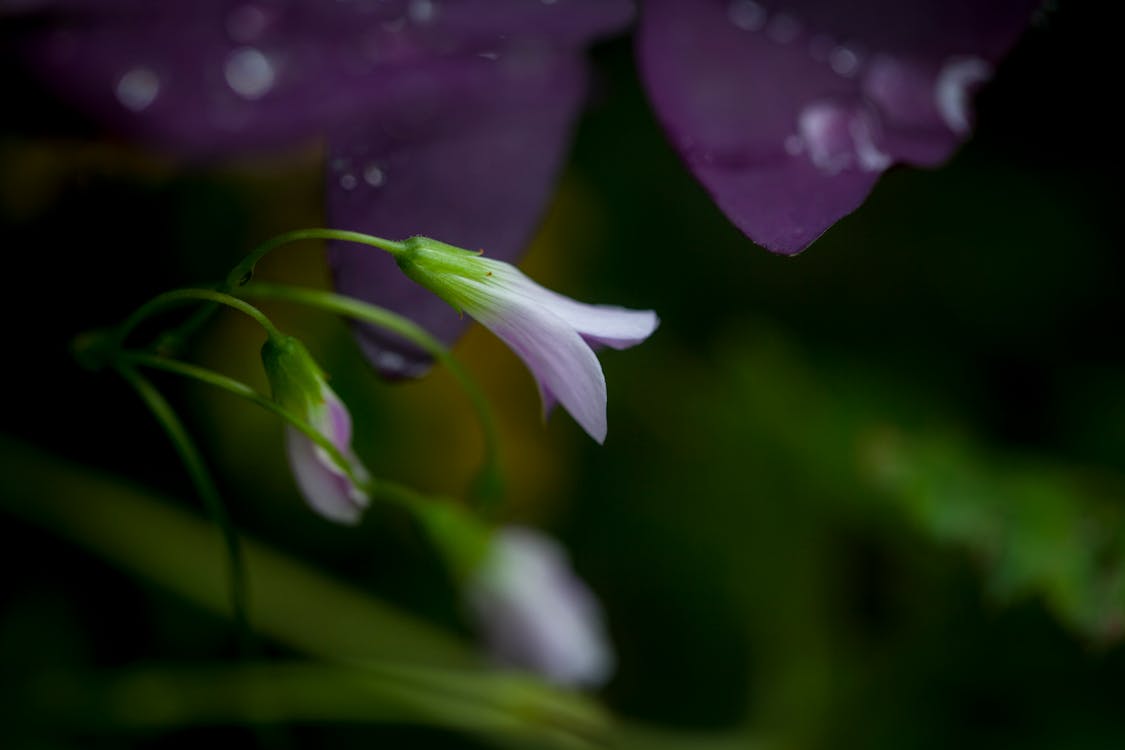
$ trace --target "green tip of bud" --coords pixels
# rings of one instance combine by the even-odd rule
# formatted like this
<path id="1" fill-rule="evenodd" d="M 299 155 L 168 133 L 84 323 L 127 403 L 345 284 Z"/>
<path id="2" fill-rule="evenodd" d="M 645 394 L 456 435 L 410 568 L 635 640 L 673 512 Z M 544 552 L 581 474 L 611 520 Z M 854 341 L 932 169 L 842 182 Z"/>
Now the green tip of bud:
<path id="1" fill-rule="evenodd" d="M 472 251 L 425 237 L 415 236 L 403 241 L 404 251 L 394 257 L 401 270 L 412 280 L 436 294 L 461 313 L 464 302 L 464 280 L 485 281 L 491 274 L 486 262 L 482 260 L 483 250 Z"/>
<path id="2" fill-rule="evenodd" d="M 270 384 L 273 399 L 285 409 L 298 414 L 306 413 L 314 406 L 324 401 L 323 390 L 325 386 L 324 374 L 304 345 L 293 336 L 270 336 L 262 346 L 261 355 L 264 369 Z"/>

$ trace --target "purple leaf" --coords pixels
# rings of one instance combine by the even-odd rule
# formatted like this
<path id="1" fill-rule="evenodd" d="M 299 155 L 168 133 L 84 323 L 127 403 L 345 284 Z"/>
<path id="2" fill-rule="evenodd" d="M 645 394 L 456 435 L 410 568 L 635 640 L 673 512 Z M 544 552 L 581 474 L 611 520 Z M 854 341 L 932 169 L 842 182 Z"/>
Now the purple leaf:
<path id="1" fill-rule="evenodd" d="M 836 221 L 860 205 L 884 170 L 896 161 L 931 166 L 947 158 L 970 132 L 972 92 L 990 77 L 995 64 L 1010 48 L 1038 3 L 1033 0 L 864 0 L 848 3 L 814 0 L 761 3 L 750 0 L 646 0 L 637 43 L 641 69 L 655 109 L 681 156 L 730 219 L 755 241 L 778 253 L 798 253 Z"/>
<path id="2" fill-rule="evenodd" d="M 484 249 L 489 257 L 513 261 L 523 250 L 539 220 L 564 157 L 571 125 L 581 106 L 585 75 L 584 67 L 574 54 L 524 49 L 529 61 L 486 60 L 479 77 L 466 76 L 444 96 L 419 96 L 419 106 L 406 108 L 333 137 L 329 161 L 329 223 L 334 227 L 397 238 L 425 233 L 467 248 Z M 338 291 L 407 315 L 447 343 L 455 340 L 469 323 L 441 300 L 403 276 L 391 257 L 365 247 L 337 243 L 329 252 Z M 358 338 L 376 367 L 387 376 L 411 377 L 429 367 L 430 358 L 411 344 L 361 324 Z"/>
<path id="3" fill-rule="evenodd" d="M 520 40 L 571 48 L 628 21 L 632 6 L 623 0 L 571 0 L 561 3 L 533 3 L 520 0 L 356 0 L 349 2 L 314 0 L 153 2 L 149 0 L 58 0 L 36 4 L 17 45 L 31 70 L 59 95 L 119 134 L 188 155 L 209 156 L 273 148 L 403 106 L 400 97 L 419 82 L 432 88 L 446 76 L 458 76 L 462 65 L 473 66 L 502 46 L 517 46 Z"/>
<path id="4" fill-rule="evenodd" d="M 61 96 L 118 133 L 189 156 L 215 156 L 272 148 L 331 133 L 328 184 L 329 225 L 392 237 L 427 232 L 513 260 L 526 243 L 549 196 L 585 86 L 580 46 L 629 22 L 634 8 L 629 0 L 350 0 L 154 2 L 150 0 L 60 0 L 39 3 L 19 46 L 31 69 Z M 401 277 L 389 260 L 350 247 L 332 250 L 335 277 L 341 291 L 404 313 L 450 342 L 465 326 L 439 302 Z M 429 360 L 411 346 L 360 326 L 360 342 L 384 374 L 407 376 L 425 370 Z"/>

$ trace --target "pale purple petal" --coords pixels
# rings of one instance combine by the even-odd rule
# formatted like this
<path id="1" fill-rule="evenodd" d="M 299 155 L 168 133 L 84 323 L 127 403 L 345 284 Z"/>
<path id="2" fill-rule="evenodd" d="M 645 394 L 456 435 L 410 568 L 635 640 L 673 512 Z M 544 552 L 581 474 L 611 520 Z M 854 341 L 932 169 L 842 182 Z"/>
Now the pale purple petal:
<path id="1" fill-rule="evenodd" d="M 545 414 L 557 400 L 597 443 L 604 443 L 607 431 L 607 391 L 602 369 L 592 349 L 572 327 L 559 317 L 527 300 L 514 297 L 499 301 L 494 309 L 467 311 L 507 344 L 526 364 L 538 384 Z"/>
<path id="2" fill-rule="evenodd" d="M 313 509 L 330 520 L 346 524 L 356 524 L 369 501 L 365 491 L 355 485 L 347 475 L 322 448 L 295 427 L 289 426 L 286 432 L 286 442 L 290 465 L 301 493 Z M 351 451 L 351 420 L 347 410 L 331 390 L 325 387 L 325 403 L 318 411 L 312 424 L 340 451 L 349 462 L 353 471 L 361 481 L 367 478 L 367 473 Z"/>
<path id="3" fill-rule="evenodd" d="M 657 315 L 651 310 L 633 310 L 617 306 L 585 304 L 557 293 L 538 284 L 514 267 L 507 266 L 496 268 L 495 275 L 504 277 L 500 283 L 508 284 L 510 293 L 518 293 L 533 304 L 559 317 L 578 332 L 580 336 L 592 346 L 606 346 L 616 349 L 625 349 L 641 343 L 655 331 L 659 323 Z"/>
<path id="4" fill-rule="evenodd" d="M 477 574 L 469 581 L 466 591 L 467 603 L 495 658 L 503 664 L 530 669 L 564 685 L 600 685 L 609 679 L 614 667 L 614 656 L 605 631 L 604 619 L 599 604 L 586 586 L 571 570 L 565 551 L 556 542 L 527 528 L 509 527 L 497 533 L 490 554 Z"/>
<path id="5" fill-rule="evenodd" d="M 486 249 L 490 257 L 514 260 L 525 247 L 540 218 L 565 152 L 571 127 L 581 105 L 585 76 L 584 66 L 574 53 L 524 49 L 516 61 L 482 59 L 474 77 L 463 71 L 457 88 L 444 97 L 431 97 L 425 103 L 351 129 L 333 138 L 329 164 L 329 223 L 335 227 L 395 238 L 423 233 L 463 247 Z M 365 247 L 337 243 L 329 252 L 338 291 L 405 314 L 447 343 L 455 340 L 469 323 L 438 298 L 406 279 L 389 255 Z M 427 370 L 431 359 L 416 347 L 368 326 L 358 326 L 361 344 L 377 368 L 386 375 L 413 376 Z"/>
<path id="6" fill-rule="evenodd" d="M 1014 42 L 1038 3 L 1034 0 L 863 0 L 841 3 L 830 0 L 698 0 L 646 0 L 638 40 L 640 64 L 652 102 L 675 147 L 727 216 L 753 239 L 774 252 L 798 253 L 833 223 L 861 204 L 882 172 L 896 161 L 932 166 L 948 157 L 971 129 L 971 96 Z"/>

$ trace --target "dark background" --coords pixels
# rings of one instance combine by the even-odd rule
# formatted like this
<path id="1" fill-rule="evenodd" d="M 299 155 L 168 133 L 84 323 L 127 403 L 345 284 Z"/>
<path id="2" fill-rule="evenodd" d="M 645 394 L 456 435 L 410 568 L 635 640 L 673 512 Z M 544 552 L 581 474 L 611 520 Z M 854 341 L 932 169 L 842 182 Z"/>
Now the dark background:
<path id="1" fill-rule="evenodd" d="M 941 170 L 891 169 L 866 203 L 795 259 L 769 255 L 730 226 L 672 154 L 642 97 L 627 37 L 595 48 L 598 82 L 557 195 L 525 266 L 537 279 L 576 298 L 658 310 L 663 326 L 642 348 L 603 356 L 610 391 L 610 435 L 604 449 L 592 444 L 563 413 L 541 428 L 533 382 L 515 358 L 478 329 L 458 349 L 499 410 L 509 479 L 507 516 L 560 534 L 608 611 L 621 665 L 603 699 L 622 715 L 678 727 L 718 728 L 747 723 L 757 735 L 800 747 L 942 747 L 1107 748 L 1124 746 L 1125 498 L 1125 373 L 1120 216 L 1119 30 L 1098 3 L 1063 3 L 1027 34 L 979 99 L 977 135 Z M 8 103 L 0 132 L 0 258 L 4 281 L 1 431 L 74 461 L 123 475 L 190 508 L 198 506 L 176 457 L 134 395 L 111 375 L 79 369 L 68 348 L 76 333 L 117 322 L 144 299 L 173 286 L 216 279 L 254 244 L 284 230 L 322 224 L 319 146 L 265 159 L 205 168 L 180 164 L 113 140 L 44 96 L 11 64 L 0 74 Z M 0 523 L 0 689 L 16 697 L 24 677 L 51 666 L 87 668 L 224 658 L 233 652 L 228 625 L 125 575 L 41 529 L 5 516 Z M 158 377 L 201 440 L 240 528 L 407 609 L 463 631 L 453 590 L 424 543 L 399 519 L 375 513 L 358 531 L 333 527 L 308 514 L 290 483 L 277 422 L 227 398 Z M 344 326 L 300 310 L 269 308 L 286 328 L 308 339 L 356 417 L 358 451 L 374 470 L 434 491 L 459 492 L 479 452 L 470 413 L 445 373 L 399 387 L 379 383 L 363 364 Z M 291 746 L 475 747 L 457 735 L 425 730 L 300 725 L 285 731 Z M 263 386 L 253 325 L 223 316 L 193 346 L 198 360 Z M 168 748 L 247 737 L 242 729 L 201 728 L 185 732 L 84 735 L 74 746 Z M 319 249 L 282 250 L 265 271 L 270 278 L 324 284 Z"/>

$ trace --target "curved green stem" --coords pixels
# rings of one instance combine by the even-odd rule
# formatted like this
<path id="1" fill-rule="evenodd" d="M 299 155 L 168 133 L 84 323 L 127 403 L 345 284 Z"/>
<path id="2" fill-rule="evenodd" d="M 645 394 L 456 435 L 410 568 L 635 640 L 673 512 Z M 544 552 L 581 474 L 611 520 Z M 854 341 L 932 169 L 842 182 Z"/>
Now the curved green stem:
<path id="1" fill-rule="evenodd" d="M 245 285 L 252 277 L 257 264 L 268 254 L 279 247 L 296 242 L 313 239 L 346 241 L 369 245 L 397 255 L 405 251 L 405 243 L 380 238 L 356 232 L 318 228 L 290 231 L 277 236 L 257 246 L 236 266 L 231 270 L 222 284 L 217 287 L 218 292 L 225 292 Z M 177 328 L 161 337 L 156 348 L 169 353 L 178 352 L 184 341 L 208 321 L 217 309 L 217 305 L 213 303 L 200 309 Z"/>
<path id="2" fill-rule="evenodd" d="M 499 443 L 494 416 L 486 397 L 475 381 L 441 342 L 426 330 L 407 318 L 380 307 L 349 297 L 325 291 L 261 282 L 256 282 L 237 291 L 241 296 L 290 302 L 316 308 L 371 324 L 396 334 L 416 345 L 432 356 L 449 370 L 468 397 L 480 423 L 484 441 L 484 467 L 482 471 L 482 481 L 493 485 L 499 481 Z M 495 495 L 499 492 L 494 485 L 485 490 L 486 495 Z M 491 503 L 495 497 L 487 497 Z"/>
<path id="3" fill-rule="evenodd" d="M 314 228 L 287 232 L 264 242 L 249 253 L 226 277 L 226 289 L 232 289 L 243 286 L 250 281 L 257 263 L 275 249 L 286 244 L 309 239 L 336 240 L 363 244 L 378 248 L 395 255 L 401 254 L 405 249 L 404 243 L 350 231 L 319 228 Z"/>
<path id="4" fill-rule="evenodd" d="M 327 453 L 332 460 L 353 484 L 368 489 L 356 475 L 350 463 L 336 446 L 318 430 L 306 421 L 288 411 L 271 399 L 263 395 L 250 386 L 240 381 L 209 369 L 161 356 L 142 352 L 124 351 L 119 353 L 118 360 L 131 364 L 161 370 L 199 381 L 245 399 L 274 414 L 295 427 Z"/>
<path id="5" fill-rule="evenodd" d="M 137 308 L 116 330 L 116 343 L 120 347 L 132 331 L 150 316 L 168 308 L 198 301 L 205 301 L 230 307 L 243 313 L 255 320 L 271 338 L 281 336 L 280 332 L 262 312 L 246 301 L 220 291 L 200 288 L 188 288 L 170 291 L 159 295 Z"/>
<path id="6" fill-rule="evenodd" d="M 127 363 L 119 360 L 116 365 L 117 371 L 133 388 L 144 402 L 172 442 L 208 512 L 221 532 L 228 555 L 231 602 L 233 617 L 240 644 L 244 649 L 248 635 L 247 600 L 247 588 L 244 562 L 237 532 L 206 466 L 201 454 L 181 421 L 168 402 L 152 384 Z"/>

